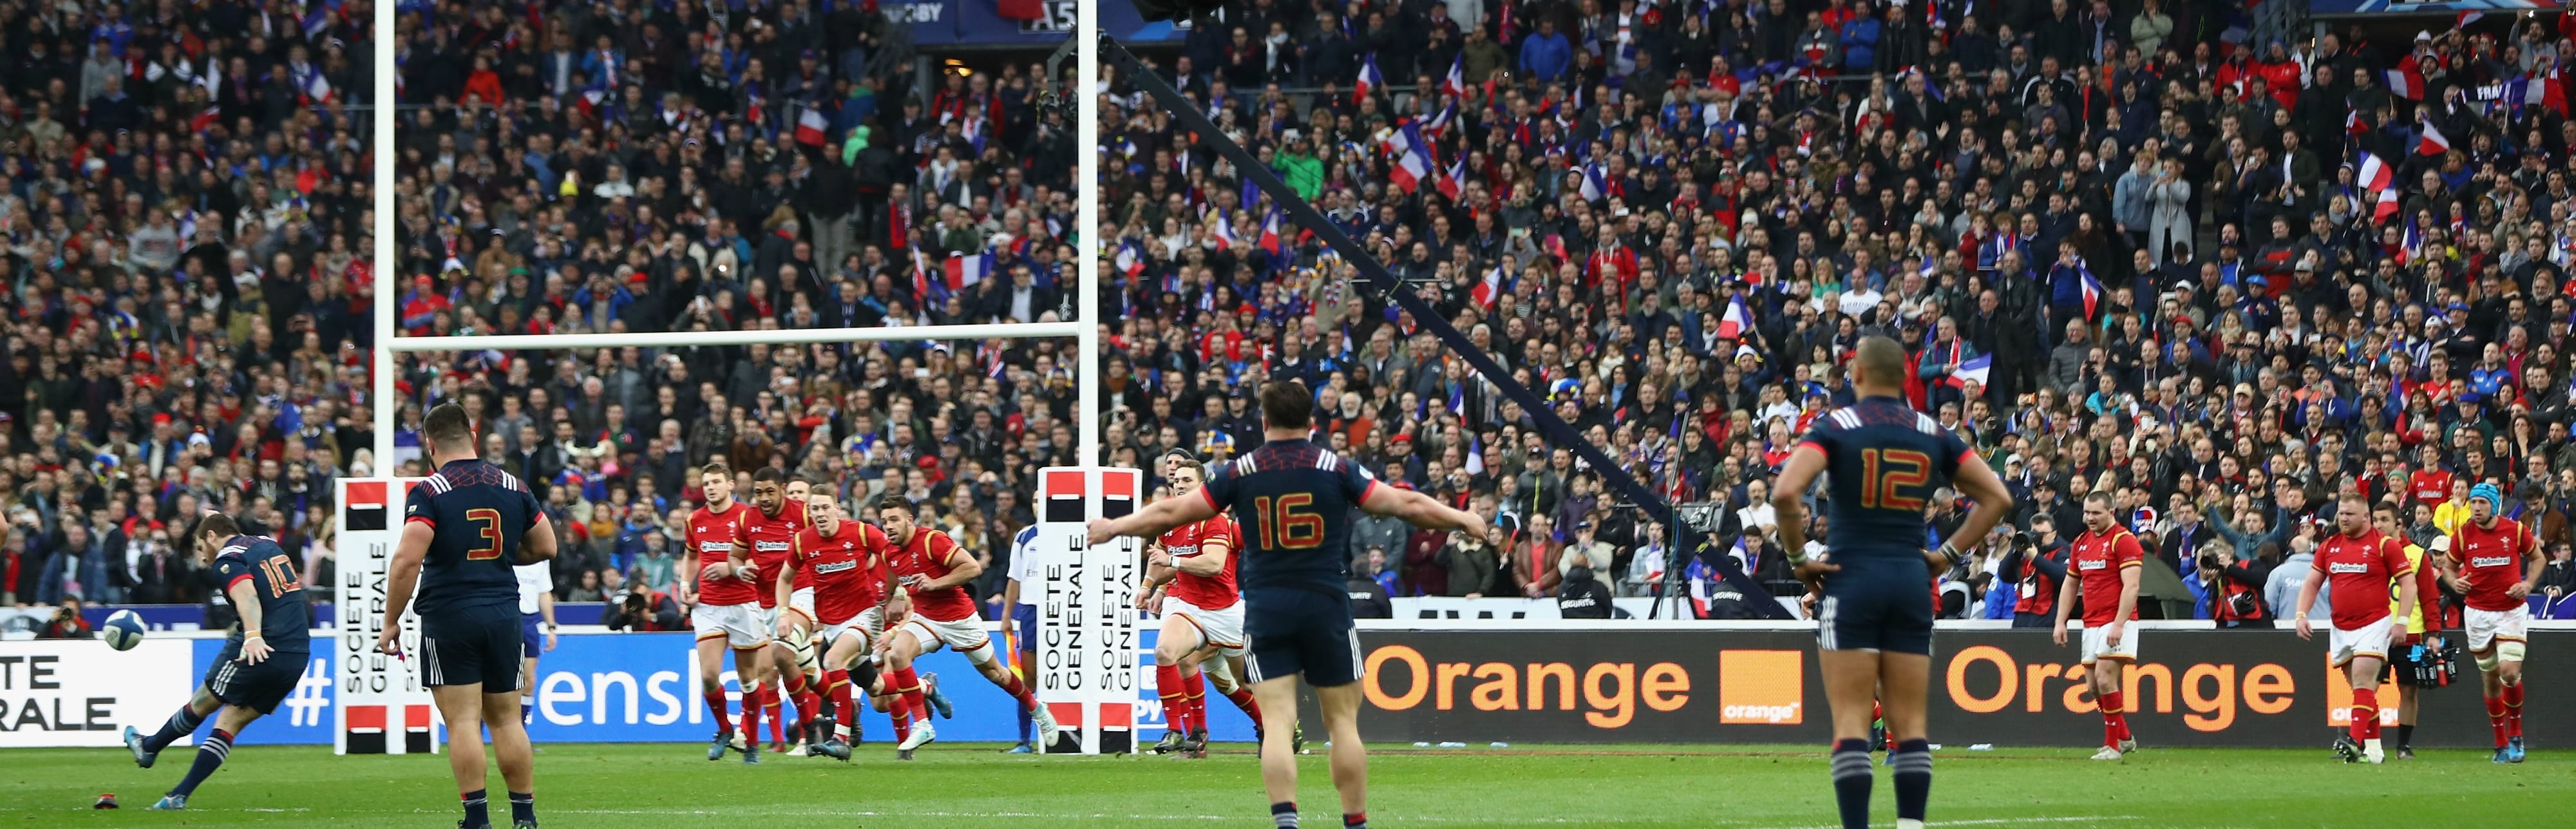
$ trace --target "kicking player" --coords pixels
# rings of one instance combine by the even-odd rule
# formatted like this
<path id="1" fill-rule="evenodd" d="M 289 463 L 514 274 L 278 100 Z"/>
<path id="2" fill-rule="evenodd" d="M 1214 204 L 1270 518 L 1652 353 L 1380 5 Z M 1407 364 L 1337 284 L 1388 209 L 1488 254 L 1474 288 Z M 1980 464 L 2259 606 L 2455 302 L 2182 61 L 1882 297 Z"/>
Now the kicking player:
<path id="1" fill-rule="evenodd" d="M 1237 581 L 1238 528 L 1229 518 L 1220 515 L 1165 531 L 1153 545 L 1145 580 L 1136 598 L 1138 609 L 1151 609 L 1160 600 L 1161 627 L 1155 654 L 1158 686 L 1170 726 L 1155 750 L 1159 753 L 1179 752 L 1188 757 L 1204 759 L 1207 737 L 1202 664 L 1224 671 L 1225 661 L 1244 657 L 1243 612 Z M 1188 454 L 1176 452 L 1165 457 L 1164 472 L 1175 498 L 1196 497 L 1207 476 L 1204 465 Z M 1259 705 L 1248 692 L 1228 681 L 1219 683 L 1259 728 Z"/>
<path id="2" fill-rule="evenodd" d="M 378 651 L 400 655 L 401 619 L 407 604 L 415 604 L 422 621 L 420 674 L 452 735 L 476 735 L 487 726 L 509 793 L 514 828 L 535 828 L 532 750 L 520 718 L 484 715 L 511 710 L 523 681 L 515 566 L 547 561 L 556 554 L 556 537 L 536 499 L 516 477 L 478 458 L 468 416 L 461 405 L 446 402 L 430 409 L 423 428 L 439 471 L 415 487 L 407 498 L 407 524 L 392 561 Z M 485 749 L 480 740 L 451 740 L 447 752 L 465 813 L 460 829 L 488 828 Z"/>
<path id="3" fill-rule="evenodd" d="M 1025 680 L 1027 672 L 1036 665 L 1036 606 L 1032 600 L 1042 592 L 1041 582 L 1043 575 L 1037 563 L 1036 539 L 1038 527 L 1031 525 L 1018 531 L 1014 538 L 1008 576 L 1004 589 L 1003 605 L 1011 610 L 1001 623 L 1004 638 L 1016 644 L 1016 664 L 1011 667 Z M 1019 741 L 1004 753 L 1025 754 L 1035 752 L 1030 740 L 1033 717 L 1024 707 L 1018 714 Z"/>
<path id="4" fill-rule="evenodd" d="M 886 556 L 894 551 L 893 544 L 878 527 L 842 518 L 836 498 L 827 493 L 814 493 L 806 500 L 811 526 L 795 535 L 790 552 L 792 569 L 781 569 L 773 589 L 782 599 L 793 593 L 806 593 L 828 648 L 820 660 L 824 688 L 832 697 L 837 722 L 833 733 L 814 745 L 817 754 L 847 761 L 855 734 L 855 710 L 848 667 L 868 650 L 883 630 L 883 616 L 887 593 Z M 796 621 L 783 617 L 775 625 L 781 638 L 795 632 Z M 805 576 L 806 587 L 795 587 L 799 573 Z"/>
<path id="5" fill-rule="evenodd" d="M 757 703 L 750 679 L 756 675 L 761 647 L 767 640 L 767 628 L 759 624 L 758 599 L 750 582 L 734 573 L 733 557 L 741 519 L 751 510 L 733 498 L 733 476 L 723 464 L 711 463 L 701 468 L 700 477 L 706 500 L 688 519 L 681 571 L 684 594 L 695 593 L 691 613 L 702 697 L 718 727 L 707 753 L 708 761 L 722 760 L 728 748 L 744 753 L 746 763 L 757 763 L 757 753 L 748 747 L 754 736 L 735 737 L 735 720 L 729 715 L 721 677 L 725 651 L 731 649 L 744 699 L 744 716 L 747 720 Z"/>
<path id="6" fill-rule="evenodd" d="M 1288 743 L 1294 732 L 1296 679 L 1301 675 L 1315 688 L 1330 736 L 1330 767 L 1346 827 L 1366 827 L 1366 753 L 1356 725 L 1364 667 L 1344 583 L 1351 509 L 1397 517 L 1418 528 L 1455 530 L 1480 541 L 1488 534 L 1483 519 L 1416 492 L 1378 485 L 1365 469 L 1312 442 L 1313 398 L 1301 382 L 1281 381 L 1266 384 L 1258 394 L 1266 442 L 1213 473 L 1194 497 L 1165 498 L 1129 516 L 1089 523 L 1088 542 L 1097 546 L 1119 536 L 1150 538 L 1228 511 L 1248 531 L 1240 570 L 1250 651 L 1245 670 L 1263 715 L 1262 773 L 1276 827 L 1298 827 L 1296 759 Z"/>
<path id="7" fill-rule="evenodd" d="M 2139 631 L 2127 628 L 2134 619 L 2144 552 L 2133 534 L 2114 520 L 2111 494 L 2096 490 L 2085 497 L 2082 508 L 2087 530 L 2072 541 L 2069 567 L 2079 577 L 2063 580 L 2056 606 L 2053 641 L 2061 647 L 2067 642 L 2067 618 L 2080 590 L 2084 608 L 2081 661 L 2090 670 L 2090 683 L 2105 725 L 2103 747 L 2090 759 L 2116 761 L 2138 748 L 2127 724 L 2123 692 L 2124 669 L 2137 658 Z"/>
<path id="8" fill-rule="evenodd" d="M 1874 704 L 1883 699 L 1899 829 L 1923 828 L 1933 768 L 1926 727 L 1926 695 L 1934 613 L 1928 584 L 1933 572 L 1946 571 L 1965 557 L 1948 541 L 1929 553 L 1918 542 L 1927 536 L 1926 507 L 1935 489 L 1952 485 L 1975 504 L 1952 538 L 1982 539 L 2011 506 L 2011 497 L 1995 473 L 1954 434 L 1903 402 L 1906 353 L 1893 339 L 1870 335 L 1859 342 L 1852 365 L 1859 402 L 1819 417 L 1785 464 L 1771 491 L 1781 539 L 1799 576 L 1818 589 L 1819 661 L 1831 708 L 1835 743 L 1830 767 L 1842 823 L 1851 829 L 1866 828 L 1874 776 L 1868 741 Z M 1805 494 L 1819 474 L 1827 474 L 1827 512 L 1832 529 L 1823 560 L 1807 560 Z"/>
<path id="9" fill-rule="evenodd" d="M 2341 494 L 2335 518 L 2339 531 L 2320 543 L 2297 602 L 2296 632 L 2303 640 L 2312 638 L 2313 626 L 2307 613 L 2324 583 L 2331 582 L 2329 601 L 2331 616 L 2330 657 L 2334 665 L 2347 670 L 2353 697 L 2348 736 L 2339 737 L 2334 748 L 2348 762 L 2384 763 L 2376 692 L 2396 619 L 2414 612 L 2418 602 L 2416 580 L 2399 543 L 2370 527 L 2368 501 L 2356 491 Z M 2395 615 L 2382 599 L 2393 591 L 2399 600 Z M 2420 640 L 2411 633 L 2403 644 L 2413 645 Z"/>
<path id="10" fill-rule="evenodd" d="M 304 590 L 297 578 L 296 562 L 268 537 L 243 535 L 232 517 L 210 512 L 188 533 L 200 565 L 210 565 L 224 586 L 223 593 L 238 611 L 239 621 L 192 698 L 148 737 L 129 725 L 122 735 L 139 768 L 152 768 L 162 748 L 193 733 L 209 714 L 215 714 L 212 735 L 200 744 L 192 766 L 180 782 L 150 808 L 154 810 L 182 810 L 195 789 L 227 760 L 232 742 L 248 724 L 269 713 L 301 683 L 309 652 L 309 615 Z"/>
<path id="11" fill-rule="evenodd" d="M 982 573 L 982 564 L 959 548 L 945 532 L 916 525 L 916 507 L 898 497 L 878 504 L 879 523 L 898 548 L 887 568 L 911 603 L 910 612 L 885 636 L 881 651 L 888 692 L 899 697 L 893 704 L 914 721 L 898 745 L 898 758 L 909 760 L 915 748 L 937 739 L 920 679 L 911 665 L 918 656 L 946 646 L 967 657 L 987 679 L 1016 699 L 1038 727 L 1041 745 L 1054 745 L 1059 729 L 1052 713 L 1038 703 L 1025 682 L 996 656 L 973 599 L 964 586 Z M 890 710 L 900 732 L 905 719 Z"/>
<path id="12" fill-rule="evenodd" d="M 737 673 L 744 698 L 742 732 L 746 746 L 757 747 L 762 715 L 775 717 L 779 703 L 778 691 L 771 682 L 782 674 L 792 677 L 792 690 L 802 690 L 802 679 L 793 650 L 769 635 L 782 616 L 779 598 L 766 588 L 763 576 L 789 570 L 789 550 L 795 535 L 807 526 L 806 503 L 786 499 L 784 474 L 774 467 L 763 467 L 753 474 L 751 509 L 736 522 L 736 538 L 729 556 L 735 575 L 754 588 L 754 621 L 764 643 L 748 651 L 737 650 Z M 757 752 L 745 748 L 745 763 L 757 764 Z M 788 750 L 783 738 L 772 745 L 774 753 Z M 742 664 L 750 661 L 757 676 L 746 676 Z"/>
<path id="13" fill-rule="evenodd" d="M 2464 618 L 2469 647 L 2476 660 L 2495 746 L 2492 762 L 2519 763 L 2525 760 L 2522 726 L 2523 700 L 2522 665 L 2526 648 L 2527 596 L 2546 565 L 2535 536 L 2519 522 L 2498 516 L 2501 493 L 2495 485 L 2481 482 L 2470 490 L 2470 519 L 2453 534 L 2449 553 L 2441 563 L 2446 579 L 2465 600 Z"/>

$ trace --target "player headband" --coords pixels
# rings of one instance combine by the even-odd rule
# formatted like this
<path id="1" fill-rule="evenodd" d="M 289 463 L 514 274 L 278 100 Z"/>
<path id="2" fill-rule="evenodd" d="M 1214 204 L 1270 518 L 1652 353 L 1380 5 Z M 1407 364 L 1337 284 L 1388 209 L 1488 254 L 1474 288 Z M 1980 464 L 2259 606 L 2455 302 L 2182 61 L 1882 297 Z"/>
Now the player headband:
<path id="1" fill-rule="evenodd" d="M 2502 503 L 2501 491 L 2492 483 L 2480 483 L 2471 488 L 2469 498 L 2473 500 L 2482 498 L 2487 500 L 2492 508 Z"/>

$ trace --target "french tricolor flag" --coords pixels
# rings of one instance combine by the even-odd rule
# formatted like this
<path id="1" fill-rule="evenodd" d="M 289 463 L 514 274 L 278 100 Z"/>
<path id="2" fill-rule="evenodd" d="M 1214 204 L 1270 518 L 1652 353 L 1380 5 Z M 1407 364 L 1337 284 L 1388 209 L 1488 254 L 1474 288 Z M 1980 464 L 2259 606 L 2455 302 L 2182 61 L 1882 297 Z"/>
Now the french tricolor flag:
<path id="1" fill-rule="evenodd" d="M 1460 198 L 1464 183 L 1464 171 L 1463 164 L 1465 155 L 1462 151 L 1456 160 L 1440 174 L 1437 186 L 1441 193 L 1454 202 Z"/>
<path id="2" fill-rule="evenodd" d="M 2373 210 L 2373 222 L 2384 222 L 2388 220 L 2399 212 L 2400 206 L 2394 189 L 2379 190 Z"/>
<path id="3" fill-rule="evenodd" d="M 1954 368 L 1953 373 L 1944 381 L 1951 385 L 1962 388 L 1971 383 L 1981 386 L 1986 385 L 1990 376 L 1992 363 L 1992 355 L 1981 355 L 1977 357 L 1962 361 Z"/>
<path id="4" fill-rule="evenodd" d="M 1383 146 L 1394 160 L 1390 168 L 1390 177 L 1407 193 L 1415 192 L 1421 182 L 1433 175 L 1433 163 L 1417 130 L 1410 124 L 1392 133 Z"/>
<path id="5" fill-rule="evenodd" d="M 1265 217 L 1258 243 L 1261 249 L 1275 256 L 1282 252 L 1281 227 L 1281 212 L 1275 208 Z"/>
<path id="6" fill-rule="evenodd" d="M 1452 65 L 1443 79 L 1439 91 L 1445 95 L 1463 97 L 1466 93 L 1467 86 L 1463 68 L 1463 50 L 1458 56 L 1454 57 Z"/>
<path id="7" fill-rule="evenodd" d="M 2415 59 L 2411 56 L 2401 60 L 2399 68 L 2384 70 L 2385 81 L 2391 93 L 2414 101 L 2422 101 L 2425 90 L 2425 82 L 2422 75 L 2417 69 Z"/>
<path id="8" fill-rule="evenodd" d="M 2103 293 L 2102 285 L 2086 264 L 2078 262 L 2078 270 L 2081 281 L 2081 296 L 2087 320 L 2096 319 L 2098 306 Z"/>
<path id="9" fill-rule="evenodd" d="M 1471 289 L 1471 299 L 1480 307 L 1491 309 L 1499 296 L 1503 291 L 1504 266 L 1499 264 L 1486 273 L 1480 282 Z"/>
<path id="10" fill-rule="evenodd" d="M 1442 110 L 1436 113 L 1431 117 L 1420 122 L 1420 130 L 1426 135 L 1433 138 L 1438 138 L 1448 127 L 1452 123 L 1456 110 L 1455 103 L 1444 105 Z"/>
<path id="11" fill-rule="evenodd" d="M 825 145 L 829 122 L 820 111 L 808 108 L 800 114 L 795 133 L 795 140 L 799 143 L 817 147 Z"/>
<path id="12" fill-rule="evenodd" d="M 2361 162 L 2357 169 L 2357 181 L 2370 191 L 2378 191 L 2387 189 L 2393 178 L 2393 168 L 2376 156 L 2365 151 L 2360 154 Z"/>
<path id="13" fill-rule="evenodd" d="M 1732 298 L 1719 322 L 1716 335 L 1719 339 L 1740 340 L 1749 332 L 1752 322 L 1752 315 L 1742 295 L 1740 294 Z"/>
<path id="14" fill-rule="evenodd" d="M 952 253 L 946 261 L 944 268 L 947 287 L 953 292 L 978 283 L 988 276 L 995 261 L 990 252 L 971 255 L 957 254 Z"/>
<path id="15" fill-rule="evenodd" d="M 1133 240 L 1121 244 L 1114 257 L 1114 263 L 1121 272 L 1131 277 L 1140 275 L 1147 269 L 1140 247 Z"/>
<path id="16" fill-rule="evenodd" d="M 1232 223 L 1222 212 L 1218 212 L 1209 220 L 1212 230 L 1212 235 L 1218 250 L 1224 251 L 1231 250 L 1237 240 L 1232 227 Z"/>
<path id="17" fill-rule="evenodd" d="M 1366 98 L 1375 90 L 1386 85 L 1372 52 L 1365 60 L 1361 71 L 1355 83 L 1353 100 L 1355 105 Z"/>
<path id="18" fill-rule="evenodd" d="M 2451 148 L 2451 144 L 2435 125 L 2427 121 L 2420 123 L 2421 130 L 2416 149 L 2418 154 L 2430 156 L 2437 156 L 2448 152 Z"/>
<path id="19" fill-rule="evenodd" d="M 1606 181 L 1598 167 L 1587 165 L 1581 172 L 1583 177 L 1578 192 L 1579 197 L 1585 201 L 1599 201 L 1605 197 L 1607 190 Z"/>

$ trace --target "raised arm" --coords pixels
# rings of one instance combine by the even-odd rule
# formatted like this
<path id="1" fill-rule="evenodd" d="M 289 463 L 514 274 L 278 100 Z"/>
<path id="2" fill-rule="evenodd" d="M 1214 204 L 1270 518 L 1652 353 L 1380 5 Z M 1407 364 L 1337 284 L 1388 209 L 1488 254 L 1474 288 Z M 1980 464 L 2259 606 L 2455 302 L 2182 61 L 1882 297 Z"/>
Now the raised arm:
<path id="1" fill-rule="evenodd" d="M 1116 537 L 1153 538 L 1179 526 L 1213 517 L 1218 513 L 1215 506 L 1206 496 L 1167 498 L 1155 502 L 1144 509 L 1116 519 L 1096 519 L 1088 524 L 1087 543 L 1094 545 L 1103 544 Z"/>
<path id="2" fill-rule="evenodd" d="M 1458 531 L 1477 541 L 1487 540 L 1487 526 L 1481 517 L 1469 512 L 1452 508 L 1418 492 L 1380 485 L 1370 487 L 1359 507 L 1370 514 L 1396 517 L 1417 528 Z"/>

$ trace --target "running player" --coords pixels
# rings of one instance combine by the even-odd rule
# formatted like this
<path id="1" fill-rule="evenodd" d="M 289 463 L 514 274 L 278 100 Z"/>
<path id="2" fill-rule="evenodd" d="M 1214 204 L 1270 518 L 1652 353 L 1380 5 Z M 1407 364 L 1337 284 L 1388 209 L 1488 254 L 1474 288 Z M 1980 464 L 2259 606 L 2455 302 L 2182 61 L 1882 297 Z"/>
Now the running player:
<path id="1" fill-rule="evenodd" d="M 1356 724 L 1364 666 L 1344 584 L 1351 509 L 1398 517 L 1418 528 L 1456 530 L 1470 538 L 1483 540 L 1488 532 L 1482 517 L 1445 506 L 1418 492 L 1379 485 L 1365 469 L 1312 442 L 1314 398 L 1300 381 L 1276 381 L 1259 390 L 1265 443 L 1217 470 L 1193 497 L 1165 498 L 1129 516 L 1090 522 L 1087 537 L 1094 546 L 1120 536 L 1149 538 L 1229 511 L 1248 532 L 1240 571 L 1251 648 L 1245 671 L 1263 716 L 1262 772 L 1276 827 L 1298 827 L 1296 759 L 1290 747 L 1296 716 L 1296 682 L 1301 673 L 1316 692 L 1330 736 L 1330 766 L 1346 827 L 1366 827 L 1366 753 Z"/>
<path id="2" fill-rule="evenodd" d="M 2405 633 L 2414 637 L 2408 641 L 2420 642 L 2427 633 L 2443 630 L 2438 600 L 2440 588 L 2436 581 L 2440 560 L 2427 560 L 2427 550 L 2411 541 L 2398 522 L 2396 503 L 2389 501 L 2380 501 L 2373 504 L 2373 525 L 2382 535 L 2399 540 L 2410 567 L 2416 568 L 2414 577 L 2419 602 L 2414 612 L 2404 617 Z M 2414 759 L 2410 739 L 2418 722 L 2423 692 L 2431 689 L 2415 685 L 2409 676 L 2393 676 L 2393 686 L 2398 700 L 2399 722 L 2395 759 Z M 2434 539 L 2437 551 L 2447 549 L 2451 541 L 2448 536 Z M 2397 613 L 2397 599 L 2393 594 L 2389 599 L 2392 614 Z M 2410 660 L 2423 657 L 2418 653 L 2410 653 Z"/>
<path id="3" fill-rule="evenodd" d="M 532 723 L 539 654 L 555 649 L 558 639 L 550 561 L 515 566 L 514 573 L 519 593 L 522 653 L 524 665 L 521 675 L 528 679 L 520 687 L 521 722 L 526 725 Z"/>
<path id="4" fill-rule="evenodd" d="M 1920 829 L 1925 818 L 1932 771 L 1925 719 L 1933 613 L 1929 581 L 1965 558 L 1950 542 L 1929 553 L 1918 542 L 1927 536 L 1926 507 L 1935 489 L 1953 485 L 1975 505 L 1951 537 L 1981 540 L 2011 506 L 2011 497 L 1993 471 L 1954 434 L 1903 402 L 1906 353 L 1893 339 L 1873 335 L 1859 341 L 1852 366 L 1859 402 L 1818 418 L 1786 462 L 1771 491 L 1781 540 L 1799 576 L 1819 589 L 1819 659 L 1833 719 L 1832 781 L 1845 827 L 1866 827 L 1874 775 L 1868 742 L 1874 705 L 1883 697 L 1899 829 Z M 1806 560 L 1804 493 L 1826 472 L 1830 534 L 1823 560 Z"/>
<path id="5" fill-rule="evenodd" d="M 894 705 L 915 720 L 898 746 L 898 759 L 911 759 L 913 750 L 936 739 L 921 681 L 911 667 L 917 656 L 947 647 L 967 657 L 987 679 L 1018 701 L 1037 726 L 1042 746 L 1052 746 L 1059 735 L 1056 721 L 1020 678 L 994 652 L 973 599 L 964 586 L 982 573 L 982 564 L 955 544 L 945 532 L 917 525 L 915 506 L 897 497 L 878 504 L 879 524 L 898 547 L 887 568 L 911 603 L 910 613 L 885 636 L 881 649 L 888 693 L 900 696 Z M 897 729 L 903 729 L 903 716 L 896 715 Z"/>
<path id="6" fill-rule="evenodd" d="M 2494 484 L 2480 483 L 2470 489 L 2470 519 L 2453 535 L 2449 552 L 2441 565 L 2454 590 L 2465 598 L 2464 618 L 2469 647 L 2476 660 L 2495 743 L 2493 763 L 2521 763 L 2525 758 L 2522 730 L 2523 695 L 2522 666 L 2526 648 L 2525 631 L 2529 610 L 2525 599 L 2546 565 L 2535 536 L 2519 522 L 2498 516 L 2501 493 Z"/>
<path id="7" fill-rule="evenodd" d="M 736 523 L 736 535 L 730 561 L 737 576 L 754 588 L 756 607 L 753 620 L 765 643 L 748 653 L 737 650 L 737 673 L 744 698 L 742 732 L 747 746 L 757 746 L 762 715 L 767 714 L 774 720 L 779 704 L 778 690 L 771 682 L 783 674 L 794 677 L 794 689 L 802 689 L 802 679 L 793 650 L 769 636 L 782 615 L 780 599 L 767 588 L 766 576 L 789 570 L 789 550 L 794 536 L 807 525 L 806 503 L 786 499 L 784 475 L 774 467 L 762 467 L 753 474 L 751 507 Z M 742 665 L 747 656 L 757 676 L 744 676 Z M 745 762 L 757 764 L 757 752 L 745 749 Z M 771 751 L 782 752 L 788 749 L 782 738 L 774 742 Z M 794 626 L 798 630 L 810 629 L 810 623 Z"/>
<path id="8" fill-rule="evenodd" d="M 1220 515 L 1162 533 L 1154 547 L 1137 600 L 1138 609 L 1150 609 L 1159 598 L 1162 622 L 1156 650 L 1158 690 L 1171 724 L 1155 751 L 1204 759 L 1207 736 L 1202 665 L 1225 678 L 1217 684 L 1260 729 L 1260 708 L 1249 692 L 1232 683 L 1227 663 L 1248 654 L 1242 631 L 1243 611 L 1237 580 L 1239 530 L 1230 518 Z M 1164 459 L 1164 473 L 1176 498 L 1194 497 L 1205 481 L 1205 465 L 1178 450 Z"/>
<path id="9" fill-rule="evenodd" d="M 2339 737 L 2334 748 L 2348 762 L 2384 763 L 2376 694 L 2396 618 L 2411 614 L 2417 606 L 2417 586 L 2400 544 L 2370 527 L 2369 508 L 2363 496 L 2350 490 L 2342 494 L 2334 517 L 2339 531 L 2319 544 L 2313 560 L 2311 577 L 2303 584 L 2296 606 L 2295 630 L 2302 639 L 2312 639 L 2313 627 L 2307 612 L 2325 582 L 2332 582 L 2329 604 L 2331 612 L 2330 658 L 2335 666 L 2347 669 L 2353 699 L 2348 736 Z M 2400 599 L 2394 616 L 2383 598 L 2393 592 Z M 2409 634 L 2409 646 L 2419 640 Z"/>
<path id="10" fill-rule="evenodd" d="M 746 763 L 757 763 L 756 752 L 748 747 L 752 736 L 736 737 L 734 719 L 729 716 L 721 676 L 725 650 L 733 651 L 738 681 L 754 676 L 768 628 L 759 625 L 758 598 L 750 582 L 735 575 L 732 559 L 741 520 L 751 509 L 733 498 L 733 475 L 723 464 L 711 463 L 701 469 L 700 478 L 706 501 L 688 518 L 681 571 L 684 594 L 694 593 L 691 621 L 695 633 L 701 695 L 718 726 L 706 756 L 709 761 L 721 760 L 728 748 L 744 753 Z M 747 719 L 757 700 L 744 680 L 744 715 Z"/>
<path id="11" fill-rule="evenodd" d="M 216 715 L 212 735 L 199 745 L 194 762 L 179 784 L 152 806 L 152 810 L 184 810 L 193 791 L 227 760 L 233 741 L 248 724 L 269 713 L 302 681 L 309 652 L 309 618 L 305 594 L 297 576 L 296 562 L 267 536 L 245 536 L 231 517 L 211 512 L 203 517 L 189 534 L 201 566 L 210 564 L 224 588 L 223 593 L 238 612 L 239 621 L 192 698 L 148 737 L 129 725 L 122 735 L 138 766 L 150 769 L 162 748 L 193 733 L 209 714 Z"/>
<path id="12" fill-rule="evenodd" d="M 1040 595 L 1043 575 L 1037 563 L 1037 527 L 1033 524 L 1018 531 L 1014 538 L 1008 576 L 1004 589 L 1003 603 L 1010 611 L 1001 622 L 1004 638 L 1016 644 L 1016 663 L 1012 668 L 1024 678 L 1035 665 L 1037 634 L 1035 597 Z M 1032 717 L 1026 708 L 1018 713 L 1019 741 L 1005 753 L 1026 754 L 1035 752 L 1030 740 Z"/>
<path id="13" fill-rule="evenodd" d="M 822 684 L 833 700 L 836 720 L 835 731 L 815 744 L 816 754 L 848 761 L 856 722 L 848 667 L 870 648 L 883 629 L 883 608 L 887 594 L 886 556 L 894 551 L 893 543 L 876 527 L 841 517 L 837 500 L 828 493 L 812 493 L 806 502 L 811 525 L 793 538 L 790 554 L 791 568 L 781 568 L 773 590 L 782 598 L 798 592 L 806 595 L 828 648 L 818 662 L 824 671 Z M 796 632 L 797 621 L 783 616 L 775 624 L 781 638 Z M 800 575 L 807 586 L 795 587 Z"/>
<path id="14" fill-rule="evenodd" d="M 2056 605 L 2053 639 L 2058 646 L 2066 644 L 2068 616 L 2080 591 L 2084 608 L 2081 661 L 2087 667 L 2105 729 L 2103 747 L 2090 759 L 2117 761 L 2137 746 L 2128 726 L 2122 690 L 2125 668 L 2136 660 L 2139 632 L 2127 625 L 2134 620 L 2144 551 L 2132 533 L 2113 519 L 2111 494 L 2096 490 L 2085 497 L 2082 508 L 2087 530 L 2072 541 L 2069 566 L 2078 578 L 2064 579 Z"/>
<path id="15" fill-rule="evenodd" d="M 791 560 L 780 571 L 796 575 L 796 588 L 778 608 L 778 618 L 792 618 L 793 626 L 783 638 L 770 638 L 770 661 L 781 679 L 762 688 L 762 716 L 770 717 L 770 736 L 773 752 L 807 754 L 823 740 L 813 713 L 821 706 L 822 663 L 816 662 L 823 653 L 816 648 L 823 629 L 814 622 L 814 589 Z M 806 478 L 786 475 L 786 499 L 794 505 L 809 505 L 815 487 Z M 786 741 L 786 721 L 777 717 L 781 710 L 781 690 L 786 690 L 786 702 L 796 706 L 796 741 Z M 761 595 L 772 603 L 779 598 Z"/>
<path id="16" fill-rule="evenodd" d="M 442 403 L 429 410 L 423 428 L 439 470 L 408 494 L 406 527 L 391 564 L 379 651 L 399 655 L 401 619 L 408 603 L 415 603 L 422 623 L 420 672 L 451 735 L 475 735 L 487 726 L 509 793 L 514 828 L 534 829 L 532 749 L 520 718 L 484 715 L 510 710 L 524 681 L 514 566 L 546 561 L 556 554 L 556 536 L 535 498 L 518 479 L 478 458 L 468 415 L 458 403 Z M 466 816 L 460 829 L 487 828 L 485 751 L 481 740 L 451 740 L 447 752 Z"/>

